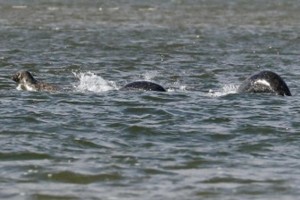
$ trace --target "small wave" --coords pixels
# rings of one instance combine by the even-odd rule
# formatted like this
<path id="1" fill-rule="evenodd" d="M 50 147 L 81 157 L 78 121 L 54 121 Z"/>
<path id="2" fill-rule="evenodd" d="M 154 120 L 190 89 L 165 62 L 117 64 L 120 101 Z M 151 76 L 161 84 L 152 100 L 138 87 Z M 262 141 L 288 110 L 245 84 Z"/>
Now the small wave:
<path id="1" fill-rule="evenodd" d="M 26 9 L 28 7 L 25 5 L 13 5 L 12 8 L 15 9 Z"/>
<path id="2" fill-rule="evenodd" d="M 79 83 L 78 84 L 74 86 L 76 91 L 80 91 L 82 92 L 86 91 L 95 92 L 103 92 L 111 90 L 117 90 L 118 88 L 115 83 L 116 82 L 111 81 L 107 81 L 100 76 L 97 75 L 91 72 L 73 72 L 74 76 L 79 79 Z"/>
<path id="3" fill-rule="evenodd" d="M 209 90 L 208 95 L 213 97 L 217 97 L 224 96 L 229 94 L 233 94 L 237 93 L 238 85 L 230 84 L 226 85 L 224 85 L 219 91 Z"/>

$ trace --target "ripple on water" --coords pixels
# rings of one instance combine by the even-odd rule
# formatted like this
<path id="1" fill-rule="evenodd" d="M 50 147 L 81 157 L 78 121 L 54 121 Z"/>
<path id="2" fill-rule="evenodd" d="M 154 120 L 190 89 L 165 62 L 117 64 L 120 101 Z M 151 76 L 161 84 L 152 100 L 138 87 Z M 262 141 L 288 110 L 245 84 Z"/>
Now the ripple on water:
<path id="1" fill-rule="evenodd" d="M 47 178 L 48 176 L 51 180 L 52 181 L 56 181 L 62 183 L 82 184 L 87 184 L 99 182 L 116 181 L 122 180 L 124 178 L 117 172 L 108 173 L 98 174 L 86 174 L 78 173 L 71 171 L 62 171 L 60 172 L 47 174 Z"/>

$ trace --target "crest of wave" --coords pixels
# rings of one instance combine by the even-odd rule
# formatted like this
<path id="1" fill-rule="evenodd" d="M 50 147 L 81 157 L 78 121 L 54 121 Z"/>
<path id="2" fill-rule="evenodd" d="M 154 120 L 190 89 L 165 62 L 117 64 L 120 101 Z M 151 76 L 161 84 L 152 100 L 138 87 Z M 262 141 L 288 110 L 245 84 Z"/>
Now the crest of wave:
<path id="1" fill-rule="evenodd" d="M 91 72 L 78 72 L 80 73 L 73 72 L 74 76 L 79 79 L 79 82 L 76 86 L 75 84 L 75 89 L 78 91 L 84 91 L 99 92 L 103 92 L 111 90 L 115 90 L 118 89 L 114 81 L 107 81 L 100 76 L 97 75 Z"/>
<path id="2" fill-rule="evenodd" d="M 209 90 L 208 94 L 210 95 L 208 96 L 217 97 L 224 96 L 229 94 L 233 94 L 237 93 L 238 86 L 233 84 L 227 84 L 229 85 L 224 85 L 221 89 L 220 91 Z"/>

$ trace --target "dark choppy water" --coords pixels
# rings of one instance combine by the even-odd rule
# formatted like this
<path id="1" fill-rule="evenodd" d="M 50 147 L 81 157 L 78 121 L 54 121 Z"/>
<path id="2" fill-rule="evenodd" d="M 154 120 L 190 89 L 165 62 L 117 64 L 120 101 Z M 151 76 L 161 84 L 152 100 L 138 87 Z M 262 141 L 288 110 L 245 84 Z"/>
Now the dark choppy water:
<path id="1" fill-rule="evenodd" d="M 299 63 L 300 3 L 295 0 L 244 1 L 240 0 L 191 0 L 141 1 L 137 0 L 97 1 L 10 1 L 0 0 L 0 7 L 0 133 L 0 199 L 11 199 L 167 199 L 297 199 L 300 192 L 300 132 Z M 235 94 L 236 86 L 247 76 L 263 69 L 275 71 L 282 76 L 290 87 L 293 97 L 254 94 Z M 18 91 L 10 76 L 21 68 L 32 71 L 38 79 L 59 84 L 68 92 L 51 93 Z M 169 88 L 168 93 L 142 92 L 122 92 L 117 90 L 123 85 L 134 80 L 152 80 Z"/>

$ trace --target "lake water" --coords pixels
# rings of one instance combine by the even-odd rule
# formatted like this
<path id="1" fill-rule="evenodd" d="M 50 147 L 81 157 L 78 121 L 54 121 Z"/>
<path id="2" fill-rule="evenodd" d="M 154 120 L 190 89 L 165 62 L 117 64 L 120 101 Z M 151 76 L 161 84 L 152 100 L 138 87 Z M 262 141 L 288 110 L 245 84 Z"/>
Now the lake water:
<path id="1" fill-rule="evenodd" d="M 155 0 L 145 1 L 137 0 L 95 1 L 63 0 L 37 1 L 14 0 L 10 1 L 0 0 L 0 148 L 0 199 L 66 200 L 75 199 L 95 199 L 99 200 L 130 199 L 142 200 L 163 199 L 250 199 L 297 199 L 300 194 L 300 99 L 299 95 L 300 57 L 300 2 L 295 0 L 246 1 L 242 0 Z M 261 70 L 271 70 L 281 75 L 289 87 L 293 96 L 285 97 L 268 94 L 236 94 L 236 88 L 245 78 Z M 38 80 L 60 85 L 65 91 L 52 93 L 19 91 L 10 78 L 17 70 L 30 70 Z M 136 80 L 151 80 L 169 89 L 166 93 L 143 91 L 130 92 L 118 91 L 121 86 Z"/>

